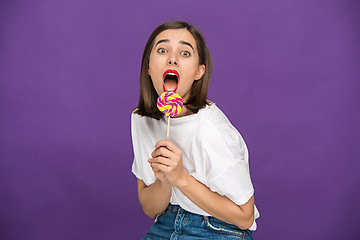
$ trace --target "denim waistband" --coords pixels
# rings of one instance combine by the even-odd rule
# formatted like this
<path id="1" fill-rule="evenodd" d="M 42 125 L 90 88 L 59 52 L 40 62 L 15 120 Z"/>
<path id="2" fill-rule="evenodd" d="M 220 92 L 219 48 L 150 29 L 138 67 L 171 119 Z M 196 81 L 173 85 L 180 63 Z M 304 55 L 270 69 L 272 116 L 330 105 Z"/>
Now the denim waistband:
<path id="1" fill-rule="evenodd" d="M 178 208 L 181 208 L 179 205 L 169 204 L 166 210 L 174 212 L 176 212 L 180 209 Z"/>
<path id="2" fill-rule="evenodd" d="M 195 238 L 196 236 L 202 239 L 241 239 L 252 240 L 252 233 L 248 230 L 242 230 L 235 226 L 210 216 L 209 217 L 189 212 L 180 207 L 179 205 L 169 204 L 165 211 L 157 216 L 153 225 L 146 235 L 143 239 L 166 239 L 177 240 L 191 236 Z"/>
<path id="3" fill-rule="evenodd" d="M 179 210 L 185 214 L 187 214 L 191 215 L 195 217 L 202 217 L 200 218 L 207 217 L 196 213 L 194 213 L 190 212 L 182 208 L 181 206 L 174 204 L 169 203 L 169 204 L 166 210 L 165 209 L 165 213 L 166 211 L 175 212 L 179 212 Z M 212 218 L 213 217 L 209 216 L 210 217 Z"/>

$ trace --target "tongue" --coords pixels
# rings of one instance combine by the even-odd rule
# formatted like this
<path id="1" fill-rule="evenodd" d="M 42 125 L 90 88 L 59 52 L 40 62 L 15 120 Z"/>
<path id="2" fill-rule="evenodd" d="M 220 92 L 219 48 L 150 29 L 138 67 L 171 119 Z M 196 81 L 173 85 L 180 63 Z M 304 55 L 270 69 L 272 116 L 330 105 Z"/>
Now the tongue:
<path id="1" fill-rule="evenodd" d="M 172 79 L 166 79 L 164 83 L 164 87 L 165 89 L 163 90 L 168 91 L 175 91 L 177 86 L 177 81 Z"/>

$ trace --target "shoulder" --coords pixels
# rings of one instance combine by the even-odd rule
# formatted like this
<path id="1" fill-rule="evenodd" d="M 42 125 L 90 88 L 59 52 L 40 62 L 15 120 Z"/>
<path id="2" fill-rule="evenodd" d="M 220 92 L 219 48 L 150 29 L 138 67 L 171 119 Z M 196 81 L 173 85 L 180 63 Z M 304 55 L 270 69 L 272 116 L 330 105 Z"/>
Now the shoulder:
<path id="1" fill-rule="evenodd" d="M 138 132 L 140 133 L 146 131 L 150 127 L 148 126 L 153 125 L 153 123 L 154 119 L 150 118 L 151 117 L 142 116 L 138 114 L 134 113 L 132 113 L 131 116 L 131 129 L 134 134 L 134 132 Z"/>
<path id="2" fill-rule="evenodd" d="M 157 136 L 163 132 L 163 127 L 165 123 L 165 120 L 163 119 L 158 120 L 147 116 L 142 116 L 138 114 L 134 113 L 132 113 L 131 118 L 131 130 L 134 137 L 134 134 L 138 135 L 140 140 L 141 139 L 145 138 L 143 137 Z"/>
<path id="3" fill-rule="evenodd" d="M 221 135 L 226 134 L 233 133 L 238 134 L 237 130 L 231 123 L 224 113 L 219 109 L 215 103 L 213 103 L 202 110 L 200 117 L 202 121 L 207 123 L 208 127 L 210 126 L 218 131 Z"/>
<path id="4" fill-rule="evenodd" d="M 136 113 L 132 112 L 131 115 L 131 123 L 134 124 L 143 124 L 147 122 L 154 122 L 159 121 L 159 120 L 145 116 L 140 115 Z"/>
<path id="5" fill-rule="evenodd" d="M 200 127 L 202 132 L 206 137 L 202 140 L 209 142 L 220 144 L 224 146 L 239 160 L 238 156 L 244 156 L 241 158 L 245 160 L 244 155 L 248 155 L 247 148 L 245 142 L 243 138 L 239 132 L 232 124 L 223 112 L 219 109 L 215 103 L 212 104 L 203 109 L 200 115 L 201 121 Z"/>
<path id="6" fill-rule="evenodd" d="M 133 112 L 131 114 L 131 125 L 134 130 L 134 127 L 138 125 L 141 121 L 142 116 L 140 116 L 140 115 Z"/>
<path id="7" fill-rule="evenodd" d="M 136 113 L 132 112 L 131 115 L 131 120 L 138 120 L 142 118 L 144 118 L 144 117 Z"/>

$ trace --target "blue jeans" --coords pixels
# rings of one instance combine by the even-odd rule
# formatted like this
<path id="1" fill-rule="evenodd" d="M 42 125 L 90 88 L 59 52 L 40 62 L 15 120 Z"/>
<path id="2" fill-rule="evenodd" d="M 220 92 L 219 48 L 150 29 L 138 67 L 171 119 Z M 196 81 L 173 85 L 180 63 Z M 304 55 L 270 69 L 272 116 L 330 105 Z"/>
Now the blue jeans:
<path id="1" fill-rule="evenodd" d="M 149 240 L 168 239 L 175 240 L 180 239 L 184 240 L 217 239 L 221 239 L 228 240 L 226 239 L 240 240 L 238 239 L 252 240 L 252 232 L 249 230 L 242 230 L 234 225 L 225 222 L 213 217 L 209 217 L 196 214 L 187 211 L 177 205 L 171 205 L 171 203 L 165 211 L 157 216 L 153 225 L 142 240 Z"/>

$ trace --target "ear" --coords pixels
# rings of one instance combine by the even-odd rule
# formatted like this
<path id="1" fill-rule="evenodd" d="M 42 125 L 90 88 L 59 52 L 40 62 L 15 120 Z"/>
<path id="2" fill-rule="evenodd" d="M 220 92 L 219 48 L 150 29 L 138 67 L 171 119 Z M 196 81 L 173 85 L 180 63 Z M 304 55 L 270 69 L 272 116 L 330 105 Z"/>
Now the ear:
<path id="1" fill-rule="evenodd" d="M 197 73 L 195 77 L 195 80 L 198 80 L 202 78 L 205 72 L 205 65 L 199 65 Z"/>

